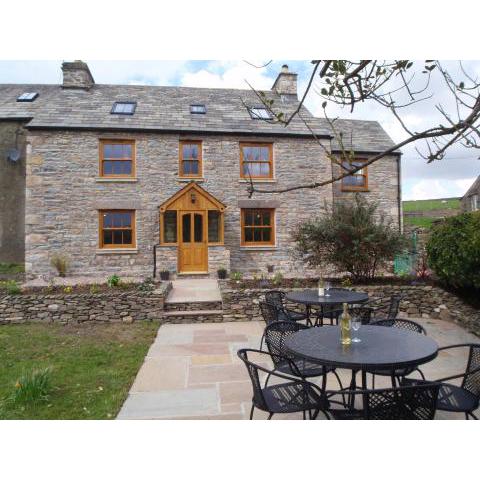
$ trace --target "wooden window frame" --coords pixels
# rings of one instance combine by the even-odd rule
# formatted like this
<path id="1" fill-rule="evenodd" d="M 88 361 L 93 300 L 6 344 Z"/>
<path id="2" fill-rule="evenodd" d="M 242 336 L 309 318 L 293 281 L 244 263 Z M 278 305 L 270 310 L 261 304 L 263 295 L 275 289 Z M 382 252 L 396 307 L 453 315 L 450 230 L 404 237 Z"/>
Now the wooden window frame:
<path id="1" fill-rule="evenodd" d="M 99 139 L 99 176 L 102 178 L 135 178 L 136 174 L 136 144 L 135 140 L 129 139 Z M 114 159 L 104 160 L 104 147 L 109 144 L 130 144 L 132 147 L 132 159 Z M 104 174 L 104 161 L 132 161 L 132 169 L 130 174 Z"/>
<path id="2" fill-rule="evenodd" d="M 104 209 L 98 211 L 99 217 L 99 249 L 132 249 L 136 248 L 136 211 L 132 209 Z M 131 213 L 132 244 L 124 244 L 120 245 L 114 244 L 104 244 L 103 239 L 103 233 L 104 229 L 103 220 L 104 219 L 103 215 L 107 213 Z M 108 228 L 112 230 L 115 230 L 115 228 Z"/>
<path id="3" fill-rule="evenodd" d="M 168 209 L 160 213 L 160 244 L 163 246 L 178 246 L 179 242 L 180 231 L 179 218 L 179 214 L 183 210 L 168 210 Z M 207 242 L 208 246 L 224 246 L 224 213 L 218 210 L 210 209 L 202 211 L 206 213 L 206 234 Z M 164 229 L 164 216 L 167 211 L 175 211 L 177 215 L 177 242 L 165 242 Z M 208 242 L 208 211 L 216 211 L 219 213 L 220 229 L 220 242 Z M 202 212 L 200 209 L 199 212 Z"/>
<path id="4" fill-rule="evenodd" d="M 201 140 L 180 140 L 179 145 L 179 177 L 184 178 L 202 178 L 203 174 L 203 151 L 202 153 L 203 146 Z M 184 163 L 183 154 L 183 146 L 186 144 L 193 144 L 198 145 L 199 154 L 198 161 L 199 165 L 198 174 L 183 174 L 183 161 Z"/>
<path id="5" fill-rule="evenodd" d="M 261 180 L 262 179 L 273 179 L 274 172 L 273 151 L 273 143 L 259 142 L 240 142 L 240 178 L 245 179 Z M 269 176 L 253 176 L 244 174 L 244 163 L 267 163 L 265 162 L 245 162 L 243 154 L 243 147 L 268 147 L 269 153 Z"/>
<path id="6" fill-rule="evenodd" d="M 346 192 L 351 191 L 369 191 L 368 182 L 368 166 L 363 166 L 364 173 L 360 174 L 356 173 L 348 176 L 361 176 L 365 179 L 364 185 L 359 186 L 353 185 L 347 185 L 343 182 L 345 177 L 341 179 L 341 190 Z M 366 163 L 369 159 L 361 158 L 355 158 L 352 162 L 359 162 Z M 340 167 L 342 170 L 343 171 L 343 167 Z"/>
<path id="7" fill-rule="evenodd" d="M 253 247 L 257 246 L 270 247 L 276 245 L 276 230 L 275 226 L 276 218 L 276 213 L 274 208 L 241 208 L 241 246 L 248 247 L 252 246 Z M 245 223 L 246 212 L 249 210 L 258 211 L 269 211 L 271 216 L 271 226 L 253 226 L 251 227 L 266 228 L 271 228 L 271 238 L 270 242 L 245 242 L 245 228 L 248 227 Z"/>

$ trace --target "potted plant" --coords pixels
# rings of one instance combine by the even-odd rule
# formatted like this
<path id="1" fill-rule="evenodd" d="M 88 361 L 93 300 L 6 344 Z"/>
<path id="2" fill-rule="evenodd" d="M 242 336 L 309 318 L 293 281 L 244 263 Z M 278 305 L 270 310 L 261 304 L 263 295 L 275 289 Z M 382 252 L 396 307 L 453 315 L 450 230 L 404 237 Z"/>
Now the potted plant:
<path id="1" fill-rule="evenodd" d="M 169 278 L 170 272 L 168 270 L 164 270 L 160 272 L 160 276 L 161 280 L 169 280 Z"/>
<path id="2" fill-rule="evenodd" d="M 227 277 L 227 271 L 224 267 L 217 269 L 217 275 L 219 279 L 226 279 Z"/>

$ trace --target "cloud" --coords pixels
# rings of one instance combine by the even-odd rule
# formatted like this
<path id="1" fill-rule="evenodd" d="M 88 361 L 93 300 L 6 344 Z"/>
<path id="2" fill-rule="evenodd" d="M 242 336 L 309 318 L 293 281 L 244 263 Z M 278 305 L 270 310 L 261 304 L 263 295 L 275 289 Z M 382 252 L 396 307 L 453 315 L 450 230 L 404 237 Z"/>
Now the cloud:
<path id="1" fill-rule="evenodd" d="M 269 76 L 265 69 L 255 68 L 243 61 L 237 61 L 235 62 L 211 62 L 204 68 L 198 71 L 185 73 L 181 78 L 180 82 L 182 86 L 213 88 L 237 88 L 246 89 L 250 88 L 249 84 L 256 89 L 263 90 L 271 88 L 275 77 Z"/>
<path id="2" fill-rule="evenodd" d="M 475 180 L 475 177 L 452 180 L 428 179 L 421 179 L 419 178 L 407 181 L 404 189 L 403 200 L 420 200 L 438 198 L 461 197 Z"/>

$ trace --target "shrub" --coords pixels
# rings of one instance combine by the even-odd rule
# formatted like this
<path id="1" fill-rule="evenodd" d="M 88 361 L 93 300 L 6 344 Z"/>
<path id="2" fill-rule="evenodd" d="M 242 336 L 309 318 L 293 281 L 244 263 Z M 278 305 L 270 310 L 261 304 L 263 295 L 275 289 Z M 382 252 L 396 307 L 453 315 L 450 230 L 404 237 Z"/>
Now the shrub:
<path id="1" fill-rule="evenodd" d="M 14 280 L 6 280 L 8 281 L 0 282 L 0 286 L 6 290 L 7 294 L 12 295 L 16 295 L 21 293 L 21 289 L 18 283 Z"/>
<path id="2" fill-rule="evenodd" d="M 332 206 L 323 206 L 324 214 L 299 225 L 293 234 L 293 238 L 296 243 L 296 251 L 309 265 L 315 267 L 333 265 L 338 272 L 348 272 L 355 281 L 362 280 L 369 280 L 375 277 L 376 271 L 406 247 L 406 240 L 384 215 L 377 211 L 378 207 L 376 203 L 367 202 L 364 198 L 356 194 L 352 202 L 339 203 Z"/>
<path id="3" fill-rule="evenodd" d="M 115 287 L 119 286 L 121 279 L 120 281 L 120 277 L 115 274 L 113 274 L 107 278 L 107 285 L 110 287 Z"/>
<path id="4" fill-rule="evenodd" d="M 281 272 L 277 272 L 273 275 L 272 279 L 272 283 L 276 286 L 280 285 L 282 282 L 284 278 L 283 274 Z"/>
<path id="5" fill-rule="evenodd" d="M 61 277 L 65 277 L 69 267 L 69 260 L 67 256 L 59 254 L 54 254 L 51 259 L 51 264 L 57 271 L 59 276 Z"/>
<path id="6" fill-rule="evenodd" d="M 233 272 L 231 272 L 230 279 L 234 281 L 241 281 L 243 277 L 243 274 L 241 272 L 235 271 Z"/>
<path id="7" fill-rule="evenodd" d="M 73 287 L 71 286 L 65 286 L 63 289 L 63 293 L 67 294 L 71 294 L 73 291 Z"/>
<path id="8" fill-rule="evenodd" d="M 480 288 L 480 212 L 473 212 L 451 217 L 434 227 L 427 243 L 428 264 L 440 279 L 448 285 L 458 288 Z"/>
<path id="9" fill-rule="evenodd" d="M 34 404 L 47 401 L 51 388 L 51 370 L 48 368 L 40 370 L 35 370 L 23 374 L 16 382 L 14 392 L 11 398 L 12 403 L 19 405 Z"/>
<path id="10" fill-rule="evenodd" d="M 90 292 L 90 294 L 94 294 L 99 293 L 100 289 L 98 283 L 97 285 L 96 283 L 91 285 L 89 290 Z"/>
<path id="11" fill-rule="evenodd" d="M 137 287 L 139 291 L 144 292 L 149 292 L 153 291 L 155 287 L 154 282 L 152 278 L 148 277 L 149 278 L 145 278 Z"/>

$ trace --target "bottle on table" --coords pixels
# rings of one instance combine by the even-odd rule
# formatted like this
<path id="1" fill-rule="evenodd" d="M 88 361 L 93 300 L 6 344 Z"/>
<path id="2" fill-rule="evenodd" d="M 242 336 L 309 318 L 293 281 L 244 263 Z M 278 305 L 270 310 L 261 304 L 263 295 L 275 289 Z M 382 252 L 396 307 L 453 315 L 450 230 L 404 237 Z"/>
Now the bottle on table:
<path id="1" fill-rule="evenodd" d="M 318 295 L 320 296 L 324 296 L 325 294 L 325 283 L 323 279 L 324 278 L 320 278 L 318 282 Z"/>
<path id="2" fill-rule="evenodd" d="M 343 312 L 340 317 L 339 321 L 341 337 L 341 341 L 342 345 L 351 345 L 351 317 L 348 311 L 348 304 L 343 302 Z"/>

